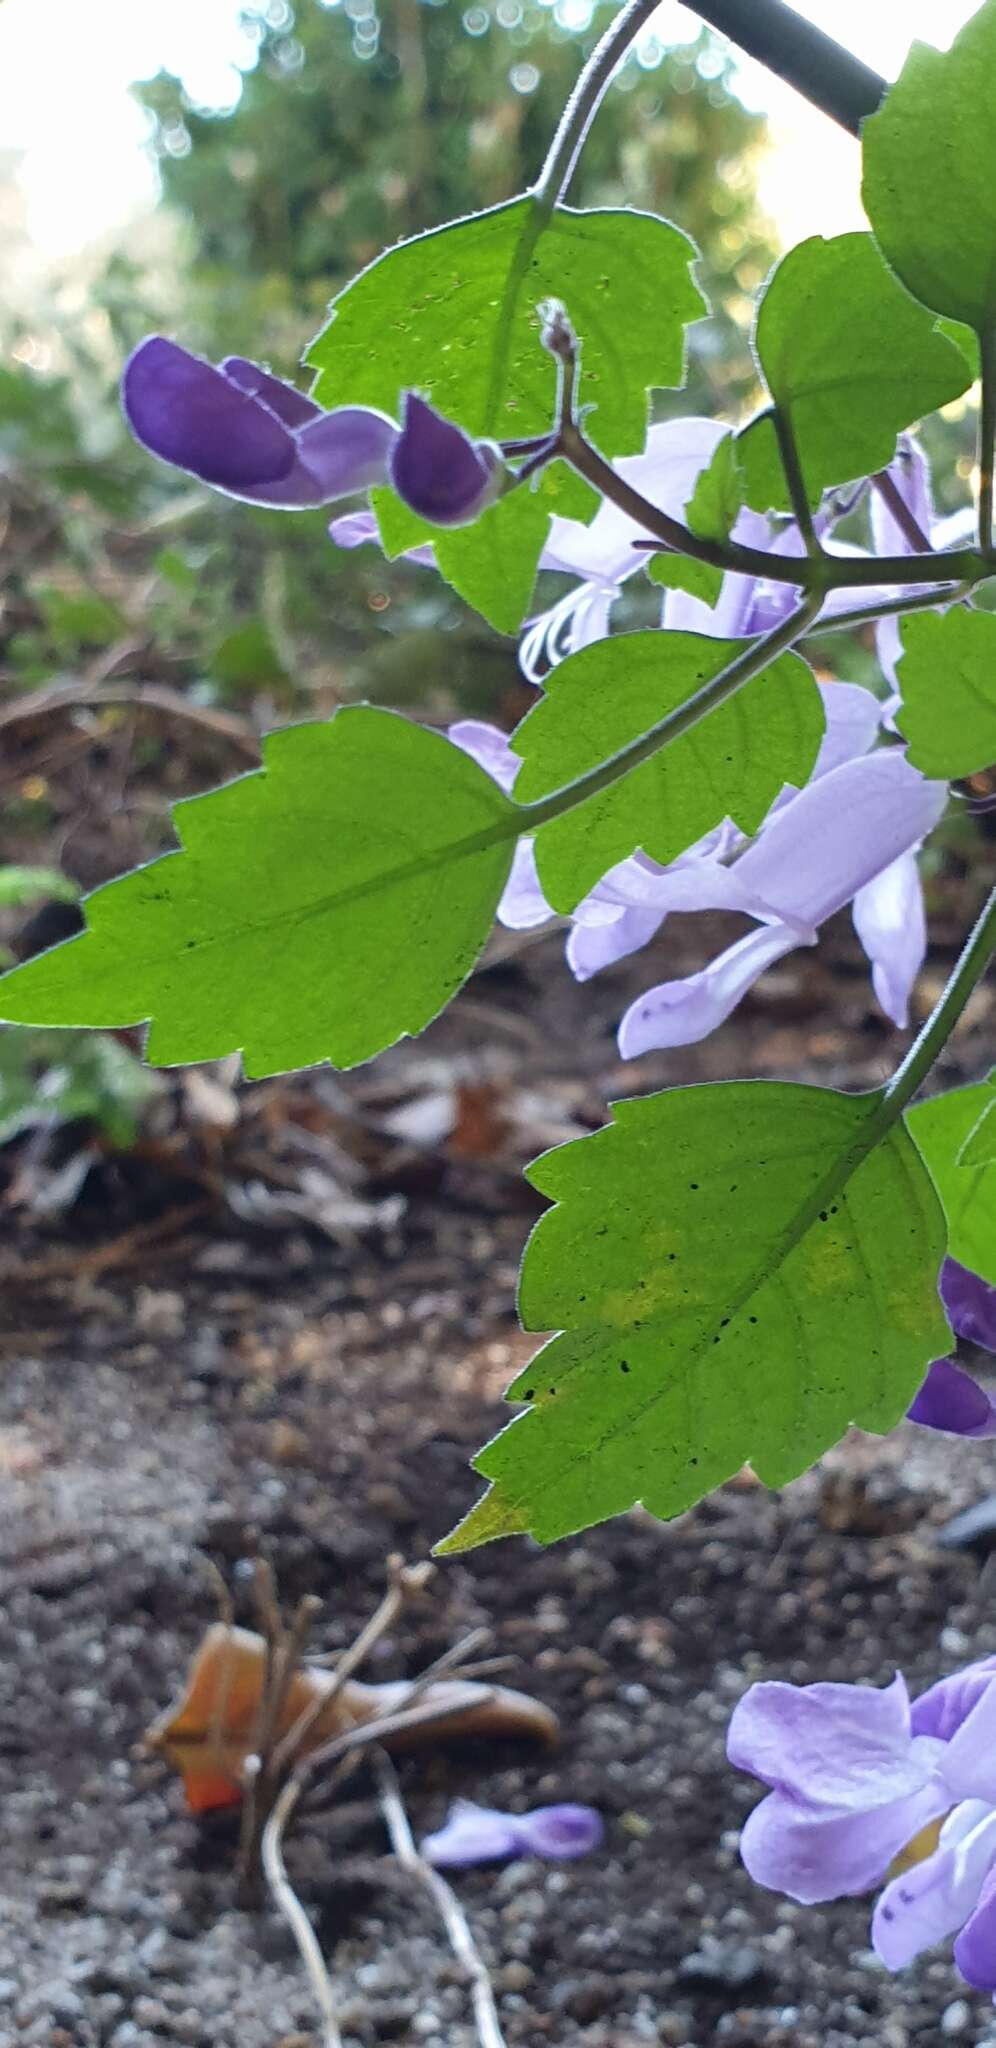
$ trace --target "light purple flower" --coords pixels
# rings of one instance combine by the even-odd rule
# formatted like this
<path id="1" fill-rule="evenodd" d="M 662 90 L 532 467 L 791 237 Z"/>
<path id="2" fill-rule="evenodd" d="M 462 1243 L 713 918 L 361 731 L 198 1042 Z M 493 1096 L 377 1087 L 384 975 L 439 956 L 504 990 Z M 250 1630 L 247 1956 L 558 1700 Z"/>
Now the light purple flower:
<path id="1" fill-rule="evenodd" d="M 954 1954 L 963 1974 L 978 1988 L 996 1988 L 996 1884 L 996 1660 L 989 1659 L 941 1682 L 911 1706 L 902 1676 L 882 1691 L 855 1685 L 764 1683 L 752 1686 L 733 1712 L 728 1735 L 729 1760 L 763 1780 L 771 1789 L 749 1817 L 740 1839 L 743 1861 L 756 1882 L 808 1904 L 867 1891 L 882 1881 L 893 1861 L 929 1823 L 944 1820 L 938 1845 L 925 1859 L 887 1884 L 874 1914 L 871 1938 L 887 1968 L 900 1969 L 924 1949 L 962 1929 Z"/>
<path id="2" fill-rule="evenodd" d="M 909 1418 L 922 1425 L 958 1435 L 976 1438 L 996 1437 L 996 1404 L 988 1392 L 950 1357 L 934 1360 L 908 1412 Z M 940 1274 L 940 1294 L 956 1337 L 996 1353 L 996 1289 L 952 1258 L 946 1258 Z"/>
<path id="3" fill-rule="evenodd" d="M 473 519 L 501 487 L 500 456 L 491 443 L 475 443 L 413 393 L 404 394 L 402 426 L 374 408 L 347 406 L 328 411 L 258 365 L 236 356 L 216 367 L 161 335 L 144 339 L 129 358 L 122 377 L 122 405 L 133 434 L 151 452 L 231 496 L 277 509 L 301 509 L 320 505 L 389 482 L 414 511 L 442 526 Z"/>
<path id="4" fill-rule="evenodd" d="M 922 958 L 923 931 L 910 907 L 913 890 L 919 887 L 910 861 L 915 849 L 940 818 L 948 797 L 945 783 L 926 781 L 897 748 L 843 763 L 773 810 L 759 837 L 731 870 L 743 890 L 771 907 L 771 921 L 730 946 L 699 973 L 649 990 L 628 1009 L 619 1028 L 619 1052 L 627 1059 L 652 1049 L 696 1043 L 721 1025 L 767 967 L 797 947 L 815 943 L 819 926 L 839 909 L 859 898 L 858 931 L 871 959 L 877 996 L 898 1028 L 905 1025 L 911 987 Z M 726 898 L 710 888 L 712 870 L 704 863 L 696 909 L 727 908 Z"/>
<path id="5" fill-rule="evenodd" d="M 600 1815 L 592 1808 L 571 1803 L 541 1807 L 520 1816 L 482 1807 L 470 1801 L 456 1800 L 442 1829 L 424 1838 L 421 1845 L 423 1856 L 437 1868 L 458 1868 L 521 1856 L 537 1856 L 549 1860 L 571 1860 L 591 1852 L 601 1844 L 604 1830 Z"/>
<path id="6" fill-rule="evenodd" d="M 528 680 L 535 681 L 569 654 L 609 634 L 612 607 L 628 577 L 646 567 L 646 554 L 633 544 L 647 532 L 605 498 L 591 523 L 555 516 L 538 566 L 580 578 L 574 589 L 525 625 L 519 651 L 520 664 Z M 724 431 L 721 422 L 691 417 L 650 426 L 642 454 L 621 458 L 613 465 L 621 477 L 659 508 L 680 521 L 702 470 L 707 466 Z M 759 521 L 758 533 L 767 534 L 767 522 Z"/>

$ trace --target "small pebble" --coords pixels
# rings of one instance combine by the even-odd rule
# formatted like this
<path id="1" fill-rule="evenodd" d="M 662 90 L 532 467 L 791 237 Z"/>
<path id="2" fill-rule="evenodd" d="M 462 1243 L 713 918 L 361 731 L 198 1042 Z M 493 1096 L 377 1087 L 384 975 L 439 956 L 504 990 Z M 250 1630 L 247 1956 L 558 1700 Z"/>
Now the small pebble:
<path id="1" fill-rule="evenodd" d="M 971 2010 L 967 2001 L 963 1999 L 958 1999 L 949 2004 L 944 2010 L 941 2019 L 941 2032 L 947 2037 L 954 2037 L 964 2032 L 971 2025 Z"/>

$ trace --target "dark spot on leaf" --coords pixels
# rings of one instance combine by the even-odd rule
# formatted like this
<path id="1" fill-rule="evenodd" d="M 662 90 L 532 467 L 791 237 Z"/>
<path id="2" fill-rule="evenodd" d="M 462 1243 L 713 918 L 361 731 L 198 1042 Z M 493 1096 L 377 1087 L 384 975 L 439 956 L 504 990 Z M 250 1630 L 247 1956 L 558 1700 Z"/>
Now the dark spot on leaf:
<path id="1" fill-rule="evenodd" d="M 630 1369 L 628 1362 L 624 1359 L 619 1362 L 619 1368 L 622 1373 L 628 1374 Z"/>
<path id="2" fill-rule="evenodd" d="M 522 1398 L 528 1402 L 534 1398 L 534 1391 L 533 1387 L 528 1389 L 524 1390 Z"/>

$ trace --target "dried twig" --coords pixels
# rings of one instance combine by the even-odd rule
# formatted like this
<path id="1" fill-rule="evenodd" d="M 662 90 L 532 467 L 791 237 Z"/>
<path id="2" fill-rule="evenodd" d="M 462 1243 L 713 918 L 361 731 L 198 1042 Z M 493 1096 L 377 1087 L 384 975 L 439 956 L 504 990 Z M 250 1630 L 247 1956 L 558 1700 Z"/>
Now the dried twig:
<path id="1" fill-rule="evenodd" d="M 241 1889 L 253 1896 L 258 1890 L 261 1839 L 280 1780 L 280 1746 L 275 1746 L 276 1733 L 308 1634 L 321 1605 L 317 1597 L 303 1596 L 287 1630 L 283 1626 L 271 1568 L 262 1560 L 257 1561 L 253 1592 L 267 1648 L 267 1663 L 252 1751 L 244 1766 L 244 1790 L 238 1866 Z"/>
<path id="2" fill-rule="evenodd" d="M 342 2048 L 342 2039 L 337 2020 L 332 1983 L 324 1962 L 319 1944 L 309 1918 L 288 1879 L 282 1853 L 282 1828 L 273 1826 L 279 1808 L 275 1808 L 262 1836 L 262 1865 L 272 1898 L 287 1922 L 297 1944 L 321 2016 L 322 2030 L 322 2048 Z"/>
<path id="3" fill-rule="evenodd" d="M 379 1749 L 372 1756 L 381 1809 L 395 1857 L 424 1885 L 437 1907 L 454 1955 L 466 1972 L 470 1983 L 473 2009 L 481 2048 L 506 2048 L 488 1971 L 474 1940 L 472 1930 L 458 1898 L 442 1876 L 418 1853 L 400 1793 L 397 1775 L 387 1753 Z"/>
<path id="4" fill-rule="evenodd" d="M 421 1593 L 435 1569 L 429 1561 L 408 1568 L 396 1554 L 388 1558 L 389 1587 L 374 1614 L 352 1643 L 337 1659 L 330 1686 L 303 1711 L 277 1747 L 272 1761 L 277 1773 L 294 1759 L 305 1735 L 369 1654 L 374 1645 L 393 1623 L 407 1602 Z"/>

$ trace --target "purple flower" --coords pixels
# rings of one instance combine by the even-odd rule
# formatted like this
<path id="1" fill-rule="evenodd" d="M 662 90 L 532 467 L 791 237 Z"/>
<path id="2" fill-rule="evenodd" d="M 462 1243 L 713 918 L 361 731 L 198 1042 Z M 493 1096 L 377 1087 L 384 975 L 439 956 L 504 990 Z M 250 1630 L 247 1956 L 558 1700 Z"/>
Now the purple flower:
<path id="1" fill-rule="evenodd" d="M 954 1956 L 969 1982 L 986 1990 L 996 1986 L 996 1662 L 991 1658 L 939 1683 L 911 1706 L 902 1676 L 882 1691 L 855 1685 L 762 1683 L 751 1687 L 732 1715 L 728 1737 L 729 1760 L 772 1788 L 748 1818 L 740 1841 L 743 1861 L 756 1882 L 808 1904 L 859 1893 L 877 1886 L 902 1851 L 916 1852 L 916 1837 L 932 1823 L 943 1821 L 936 1849 L 887 1884 L 872 1919 L 872 1942 L 887 1967 L 898 1970 L 922 1951 L 961 1929 Z"/>
<path id="2" fill-rule="evenodd" d="M 950 1357 L 934 1360 L 908 1412 L 909 1418 L 924 1426 L 964 1436 L 979 1438 L 996 1437 L 996 1405 L 985 1389 Z M 956 1337 L 996 1353 L 996 1288 L 950 1257 L 946 1258 L 940 1274 L 940 1294 Z"/>
<path id="3" fill-rule="evenodd" d="M 609 634 L 612 608 L 627 578 L 646 567 L 646 556 L 633 542 L 647 536 L 646 531 L 609 501 L 604 499 L 590 525 L 555 515 L 539 567 L 579 577 L 577 587 L 525 626 L 519 652 L 520 664 L 526 676 L 534 682 L 567 655 Z M 660 509 L 680 520 L 702 470 L 707 466 L 724 430 L 720 422 L 693 417 L 650 426 L 644 451 L 640 455 L 620 458 L 614 466 L 620 475 Z M 747 513 L 746 519 L 757 522 L 757 537 L 768 535 L 767 522 Z M 745 538 L 737 526 L 737 539 Z"/>
<path id="4" fill-rule="evenodd" d="M 625 1014 L 619 1030 L 620 1053 L 626 1059 L 655 1048 L 683 1046 L 704 1039 L 726 1019 L 766 968 L 799 946 L 814 944 L 820 924 L 848 903 L 853 903 L 856 929 L 871 959 L 876 994 L 896 1026 L 905 1026 L 910 989 L 922 960 L 924 935 L 914 850 L 944 812 L 947 785 L 928 781 L 909 765 L 902 750 L 890 749 L 841 764 L 774 808 L 759 836 L 731 870 L 742 892 L 770 906 L 766 923 L 728 948 L 699 973 L 649 989 Z M 713 888 L 714 871 L 704 863 L 694 909 L 728 908 L 728 894 Z"/>
<path id="5" fill-rule="evenodd" d="M 590 1807 L 570 1803 L 541 1807 L 521 1816 L 482 1807 L 470 1801 L 456 1800 L 442 1829 L 422 1839 L 422 1853 L 431 1864 L 443 1868 L 462 1868 L 481 1863 L 531 1855 L 550 1860 L 570 1860 L 591 1852 L 601 1844 L 604 1830 L 600 1815 Z"/>
<path id="6" fill-rule="evenodd" d="M 144 339 L 129 359 L 122 377 L 122 404 L 135 438 L 152 452 L 229 495 L 277 509 L 300 509 L 319 505 L 389 482 L 412 509 L 435 524 L 454 525 L 473 519 L 498 492 L 502 477 L 499 454 L 491 443 L 476 443 L 412 392 L 404 395 L 402 426 L 374 408 L 346 406 L 329 411 L 245 358 L 229 357 L 217 368 L 162 336 Z"/>

